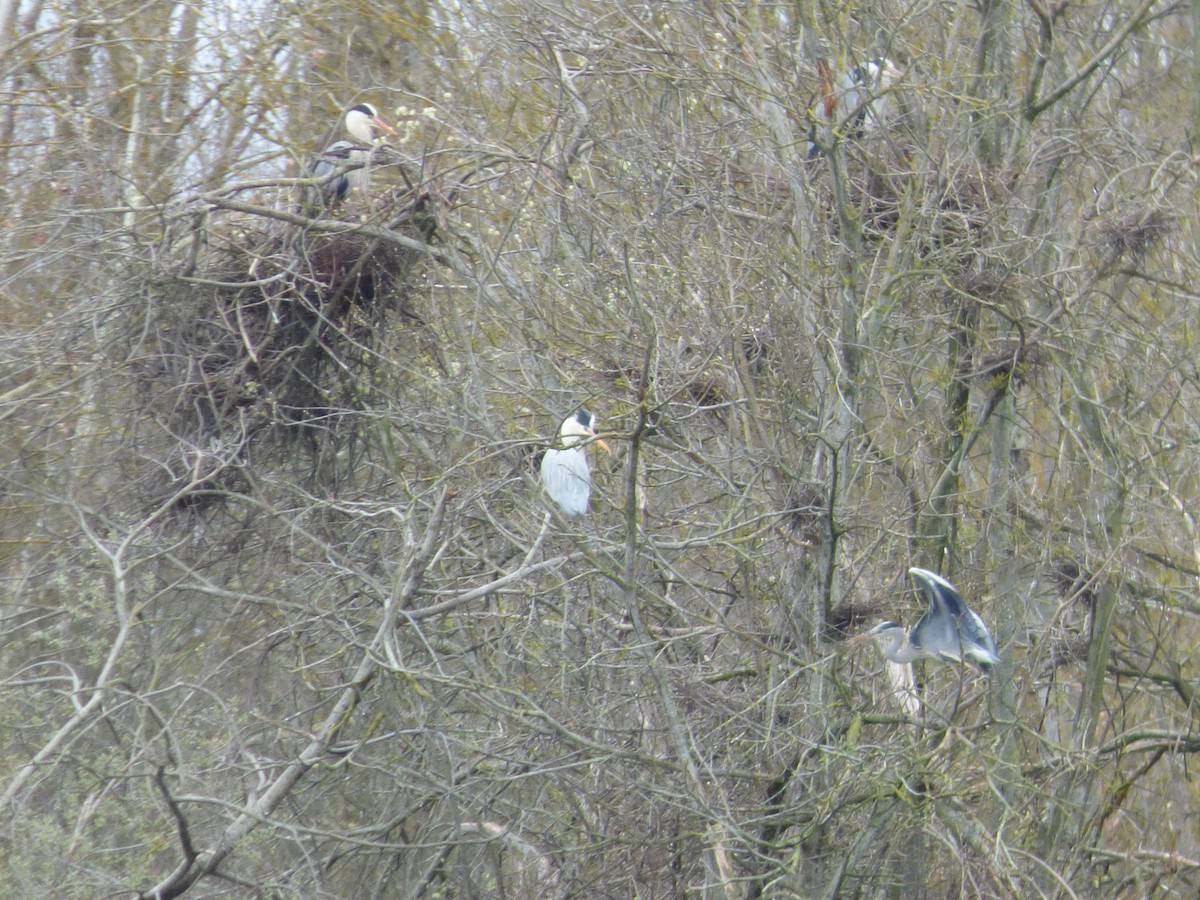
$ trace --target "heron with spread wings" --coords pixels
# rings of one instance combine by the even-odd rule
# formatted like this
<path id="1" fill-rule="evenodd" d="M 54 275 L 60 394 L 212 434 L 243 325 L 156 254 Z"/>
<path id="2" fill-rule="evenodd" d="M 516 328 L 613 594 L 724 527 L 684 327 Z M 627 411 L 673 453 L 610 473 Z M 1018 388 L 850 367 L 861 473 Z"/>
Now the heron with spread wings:
<path id="1" fill-rule="evenodd" d="M 996 643 L 986 626 L 977 614 L 969 608 L 955 587 L 948 581 L 932 571 L 915 567 L 909 569 L 909 575 L 928 601 L 930 607 L 911 629 L 906 631 L 900 623 L 890 620 L 881 623 L 856 639 L 880 638 L 884 656 L 893 663 L 902 664 L 923 658 L 967 663 L 988 674 L 1000 660 Z"/>

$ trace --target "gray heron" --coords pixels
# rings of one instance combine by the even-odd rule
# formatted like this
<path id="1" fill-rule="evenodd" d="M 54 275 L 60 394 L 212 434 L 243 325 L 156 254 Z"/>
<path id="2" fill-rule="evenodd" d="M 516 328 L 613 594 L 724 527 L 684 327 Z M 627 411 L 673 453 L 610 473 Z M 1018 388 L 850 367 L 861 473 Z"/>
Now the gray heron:
<path id="1" fill-rule="evenodd" d="M 396 131 L 380 117 L 375 107 L 369 103 L 361 103 L 347 109 L 344 115 L 344 128 L 353 140 L 339 140 L 328 146 L 317 158 L 312 167 L 312 177 L 319 179 L 329 176 L 336 171 L 345 169 L 348 164 L 355 164 L 356 168 L 343 171 L 322 186 L 323 198 L 327 203 L 344 201 L 352 190 L 365 190 L 368 181 L 367 164 L 379 131 L 395 135 Z"/>
<path id="2" fill-rule="evenodd" d="M 884 639 L 883 652 L 886 658 L 896 664 L 909 663 L 920 658 L 931 658 L 946 661 L 965 661 L 987 674 L 1000 661 L 995 641 L 979 616 L 969 608 L 952 584 L 932 571 L 913 567 L 907 572 L 924 594 L 929 604 L 929 609 L 909 632 L 895 621 L 884 621 L 855 640 L 863 640 L 874 637 Z"/>
<path id="3" fill-rule="evenodd" d="M 587 441 L 608 452 L 608 445 L 596 436 L 596 416 L 582 406 L 561 422 L 558 437 L 561 448 L 549 448 L 542 458 L 540 469 L 541 481 L 547 492 L 568 516 L 586 514 L 591 488 L 590 470 L 585 447 Z"/>
<path id="4" fill-rule="evenodd" d="M 823 59 L 819 62 L 823 98 L 811 109 L 812 118 L 819 123 L 820 135 L 812 134 L 807 145 L 807 159 L 814 159 L 832 142 L 832 130 L 835 125 L 847 135 L 861 137 L 876 129 L 890 115 L 891 99 L 886 92 L 901 79 L 902 73 L 890 59 L 879 57 L 856 64 L 839 75 L 835 81 Z"/>

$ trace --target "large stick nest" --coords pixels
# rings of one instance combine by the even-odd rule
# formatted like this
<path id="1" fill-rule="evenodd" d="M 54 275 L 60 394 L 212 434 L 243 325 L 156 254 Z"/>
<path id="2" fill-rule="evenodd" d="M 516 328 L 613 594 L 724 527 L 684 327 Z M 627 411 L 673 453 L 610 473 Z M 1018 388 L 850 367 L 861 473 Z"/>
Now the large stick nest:
<path id="1" fill-rule="evenodd" d="M 177 221 L 188 225 L 185 239 L 169 241 L 172 274 L 155 280 L 148 329 L 152 334 L 140 364 L 153 417 L 162 423 L 178 444 L 168 488 L 190 503 L 242 487 L 239 471 L 249 446 L 267 436 L 286 439 L 306 434 L 310 447 L 344 435 L 369 394 L 380 387 L 375 372 L 384 341 L 398 323 L 414 330 L 422 324 L 410 288 L 436 229 L 431 195 L 408 189 L 350 203 L 315 219 L 241 203 L 223 204 L 238 211 L 221 220 L 212 215 L 215 204 L 182 212 Z"/>

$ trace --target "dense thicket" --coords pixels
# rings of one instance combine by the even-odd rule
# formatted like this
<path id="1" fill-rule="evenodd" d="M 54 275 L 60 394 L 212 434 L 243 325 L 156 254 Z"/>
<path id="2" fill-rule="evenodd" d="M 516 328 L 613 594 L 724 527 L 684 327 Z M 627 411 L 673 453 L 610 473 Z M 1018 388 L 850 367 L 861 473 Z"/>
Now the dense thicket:
<path id="1" fill-rule="evenodd" d="M 1194 515 L 1200 393 L 1191 273 L 1197 270 L 1193 25 L 1188 9 L 1162 2 L 788 5 L 296 2 L 252 5 L 0 2 L 0 312 L 0 627 L 0 890 L 11 896 L 514 897 L 1137 896 L 1198 889 L 1200 795 L 1191 792 L 1200 540 Z M 914 622 L 923 606 L 904 576 L 911 564 L 945 573 L 994 629 L 1004 659 L 990 680 L 955 665 L 890 666 L 871 645 L 846 641 L 882 617 Z M 305 201 L 306 160 L 333 137 L 340 109 L 370 100 L 399 130 L 374 161 L 369 194 L 324 211 Z M 537 485 L 537 462 L 563 416 L 580 403 L 595 411 L 613 454 L 594 454 L 592 513 L 563 518 Z M 902 72 L 864 128 L 823 126 L 837 73 L 885 56 Z"/>

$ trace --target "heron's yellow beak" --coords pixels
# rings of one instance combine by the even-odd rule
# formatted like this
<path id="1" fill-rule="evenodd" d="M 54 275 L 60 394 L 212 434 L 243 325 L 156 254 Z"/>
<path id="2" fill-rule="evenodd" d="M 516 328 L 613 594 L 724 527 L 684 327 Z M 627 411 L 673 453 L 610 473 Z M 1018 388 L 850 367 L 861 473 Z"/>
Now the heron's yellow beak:
<path id="1" fill-rule="evenodd" d="M 376 127 L 383 131 L 393 135 L 397 134 L 397 132 L 394 128 L 377 116 L 372 121 Z"/>
<path id="2" fill-rule="evenodd" d="M 594 445 L 607 452 L 611 452 L 609 445 L 602 439 L 596 437 L 594 441 L 593 440 Z"/>

